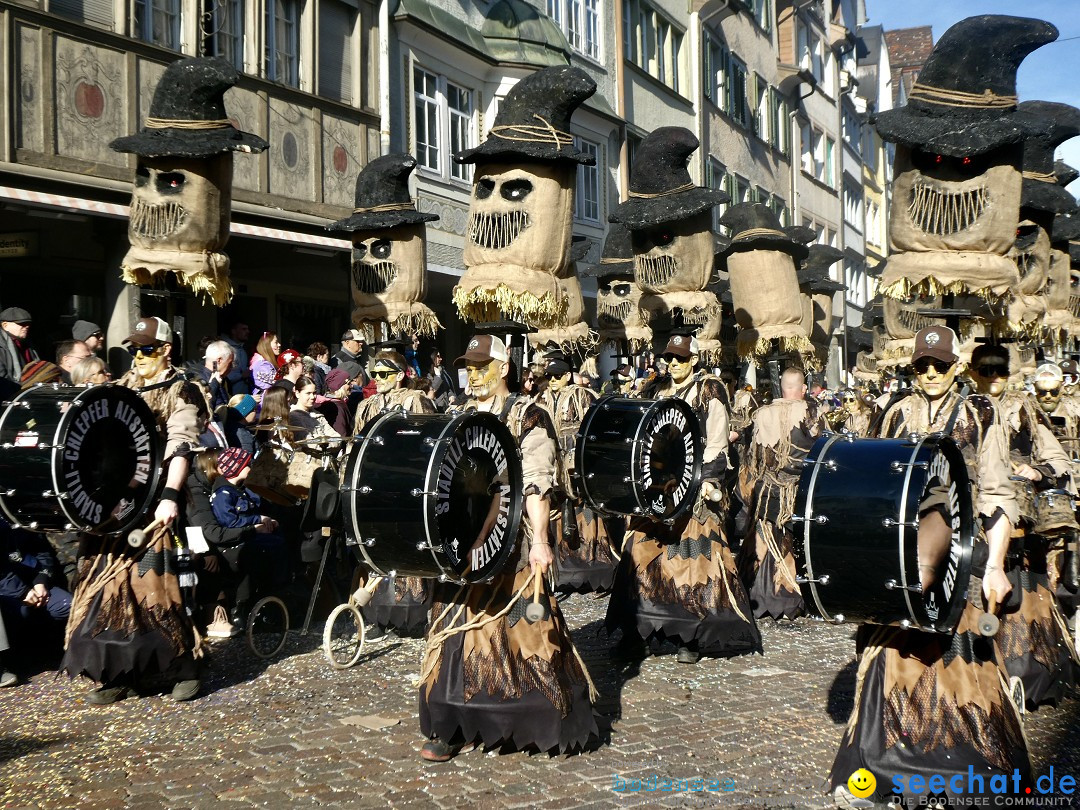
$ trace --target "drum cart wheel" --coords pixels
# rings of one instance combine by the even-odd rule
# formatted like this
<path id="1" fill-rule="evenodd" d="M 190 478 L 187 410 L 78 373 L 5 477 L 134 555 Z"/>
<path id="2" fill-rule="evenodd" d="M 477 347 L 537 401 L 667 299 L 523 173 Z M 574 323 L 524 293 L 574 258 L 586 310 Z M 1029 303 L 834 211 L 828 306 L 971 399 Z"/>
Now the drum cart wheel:
<path id="1" fill-rule="evenodd" d="M 283 600 L 275 596 L 261 598 L 254 606 L 248 617 L 246 625 L 246 637 L 249 648 L 258 658 L 267 659 L 279 654 L 285 644 L 289 628 L 289 611 Z"/>
<path id="2" fill-rule="evenodd" d="M 328 617 L 324 626 L 322 646 L 331 667 L 337 670 L 343 670 L 354 666 L 362 655 L 366 632 L 364 622 L 358 607 L 351 601 L 336 606 Z"/>

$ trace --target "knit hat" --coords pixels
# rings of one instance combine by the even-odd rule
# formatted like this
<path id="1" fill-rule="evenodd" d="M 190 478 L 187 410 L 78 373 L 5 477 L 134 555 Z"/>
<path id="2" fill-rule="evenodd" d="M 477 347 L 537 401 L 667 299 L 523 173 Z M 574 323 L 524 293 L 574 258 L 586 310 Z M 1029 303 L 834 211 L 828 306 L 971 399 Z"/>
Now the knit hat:
<path id="1" fill-rule="evenodd" d="M 28 363 L 21 371 L 20 382 L 22 388 L 27 389 L 39 384 L 60 382 L 61 378 L 60 368 L 52 362 L 39 360 Z"/>
<path id="2" fill-rule="evenodd" d="M 103 332 L 101 327 L 95 323 L 80 319 L 75 322 L 72 328 L 72 336 L 74 340 L 81 341 L 85 341 L 92 335 Z"/>
<path id="3" fill-rule="evenodd" d="M 252 454 L 238 447 L 230 447 L 221 452 L 218 458 L 217 465 L 218 470 L 221 475 L 226 478 L 233 478 L 240 474 L 251 462 L 253 457 Z"/>
<path id="4" fill-rule="evenodd" d="M 350 380 L 348 372 L 340 368 L 334 368 L 325 376 L 326 390 L 330 392 L 336 391 L 344 385 Z"/>

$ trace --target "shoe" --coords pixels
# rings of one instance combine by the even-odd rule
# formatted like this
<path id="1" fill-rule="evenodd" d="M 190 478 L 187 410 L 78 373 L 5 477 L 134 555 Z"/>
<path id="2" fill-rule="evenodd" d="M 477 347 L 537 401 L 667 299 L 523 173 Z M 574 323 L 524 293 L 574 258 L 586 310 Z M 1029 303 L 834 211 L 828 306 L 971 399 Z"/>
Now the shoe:
<path id="1" fill-rule="evenodd" d="M 197 679 L 179 681 L 174 686 L 171 693 L 171 699 L 177 702 L 192 700 L 198 695 L 201 689 L 201 680 Z"/>
<path id="2" fill-rule="evenodd" d="M 129 688 L 125 686 L 102 686 L 86 694 L 86 701 L 91 704 L 96 705 L 110 705 L 124 699 L 128 694 Z"/>
<path id="3" fill-rule="evenodd" d="M 0 671 L 0 688 L 11 687 L 17 685 L 19 682 L 19 676 L 15 673 L 5 669 Z"/>
<path id="4" fill-rule="evenodd" d="M 650 650 L 648 644 L 638 636 L 630 634 L 625 634 L 622 638 L 610 651 L 610 657 L 628 660 L 638 660 L 643 659 L 649 656 Z"/>
<path id="5" fill-rule="evenodd" d="M 242 632 L 242 627 L 238 624 L 230 620 L 225 608 L 218 604 L 215 608 L 213 621 L 207 625 L 206 637 L 213 639 L 225 639 L 234 637 L 238 635 Z"/>
<path id="6" fill-rule="evenodd" d="M 386 640 L 389 636 L 387 629 L 381 626 L 373 625 L 365 629 L 365 642 L 369 642 L 381 640 Z"/>
<path id="7" fill-rule="evenodd" d="M 678 649 L 677 658 L 677 663 L 690 664 L 696 664 L 700 659 L 700 654 L 695 643 L 694 645 L 680 645 Z"/>
<path id="8" fill-rule="evenodd" d="M 461 746 L 451 746 L 439 739 L 433 739 L 426 743 L 422 748 L 420 754 L 421 758 L 425 761 L 439 763 L 448 761 L 454 757 L 460 750 Z"/>

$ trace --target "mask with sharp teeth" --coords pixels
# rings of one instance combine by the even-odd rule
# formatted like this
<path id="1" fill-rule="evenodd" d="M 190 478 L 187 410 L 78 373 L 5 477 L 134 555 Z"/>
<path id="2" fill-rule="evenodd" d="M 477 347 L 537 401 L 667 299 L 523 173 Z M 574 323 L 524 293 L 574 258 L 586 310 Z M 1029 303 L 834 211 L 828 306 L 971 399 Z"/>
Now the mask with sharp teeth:
<path id="1" fill-rule="evenodd" d="M 144 127 L 135 135 L 115 139 L 110 145 L 113 150 L 137 154 L 138 159 L 129 219 L 129 250 L 121 263 L 125 282 L 150 285 L 163 273 L 174 273 L 183 286 L 210 297 L 216 305 L 222 306 L 232 297 L 228 256 L 222 252 L 229 237 L 233 152 L 261 152 L 268 146 L 262 138 L 238 130 L 225 113 L 224 92 L 240 78 L 228 61 L 212 58 L 187 58 L 169 64 L 156 88 Z"/>
<path id="2" fill-rule="evenodd" d="M 634 280 L 632 238 L 630 232 L 621 224 L 613 223 L 609 228 L 600 263 L 590 271 L 597 279 L 597 322 L 600 341 L 618 344 L 622 341 L 630 341 L 632 353 L 636 353 L 651 341 L 652 335 L 640 309 L 641 289 Z"/>
<path id="3" fill-rule="evenodd" d="M 635 280 L 645 293 L 660 293 L 680 291 L 703 290 L 713 270 L 713 236 L 711 232 L 711 213 L 706 212 L 677 222 L 665 223 L 652 228 L 632 231 L 635 265 Z"/>

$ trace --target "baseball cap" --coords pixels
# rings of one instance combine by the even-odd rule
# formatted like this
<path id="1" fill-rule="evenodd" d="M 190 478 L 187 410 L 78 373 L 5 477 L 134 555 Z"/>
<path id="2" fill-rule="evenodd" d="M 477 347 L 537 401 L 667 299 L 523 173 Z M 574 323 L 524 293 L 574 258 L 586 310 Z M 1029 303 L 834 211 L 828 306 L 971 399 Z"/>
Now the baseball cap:
<path id="1" fill-rule="evenodd" d="M 287 349 L 279 355 L 277 363 L 279 369 L 284 369 L 290 364 L 297 361 L 302 361 L 302 356 L 296 349 Z"/>
<path id="2" fill-rule="evenodd" d="M 492 360 L 508 361 L 509 357 L 505 344 L 501 339 L 493 335 L 476 335 L 470 341 L 464 354 L 456 359 L 454 365 L 458 366 L 470 361 L 475 362 L 484 362 Z"/>
<path id="3" fill-rule="evenodd" d="M 226 478 L 232 478 L 236 476 L 246 467 L 252 462 L 252 454 L 238 447 L 231 447 L 224 450 L 219 456 L 217 462 L 217 467 L 220 474 Z"/>
<path id="4" fill-rule="evenodd" d="M 165 321 L 156 317 L 144 317 L 137 322 L 133 332 L 123 343 L 139 346 L 147 346 L 157 343 L 173 343 L 173 334 L 171 329 Z"/>
<path id="5" fill-rule="evenodd" d="M 72 331 L 72 339 L 80 341 L 84 341 L 92 335 L 103 332 L 101 327 L 94 323 L 80 319 L 73 324 Z"/>
<path id="6" fill-rule="evenodd" d="M 684 358 L 699 354 L 699 349 L 698 342 L 695 337 L 687 335 L 672 335 L 661 355 L 672 354 Z"/>
<path id="7" fill-rule="evenodd" d="M 957 344 L 957 338 L 955 333 L 951 328 L 944 326 L 930 326 L 919 330 L 915 337 L 915 346 L 911 360 L 913 364 L 923 357 L 929 357 L 945 362 L 955 363 L 959 358 L 956 348 Z"/>
<path id="8" fill-rule="evenodd" d="M 1049 388 L 1058 386 L 1064 381 L 1064 374 L 1062 370 L 1058 365 L 1051 363 L 1046 363 L 1039 366 L 1036 371 L 1034 378 L 1035 385 Z"/>
<path id="9" fill-rule="evenodd" d="M 0 312 L 0 322 L 10 322 L 28 324 L 32 323 L 32 317 L 28 311 L 20 307 L 8 307 Z"/>
<path id="10" fill-rule="evenodd" d="M 1080 370 L 1076 361 L 1072 359 L 1066 359 L 1059 364 L 1063 375 L 1075 377 L 1080 376 Z"/>
<path id="11" fill-rule="evenodd" d="M 341 340 L 344 341 L 354 340 L 362 343 L 366 342 L 364 334 L 361 330 L 355 329 L 349 329 L 342 335 Z"/>
<path id="12" fill-rule="evenodd" d="M 571 370 L 570 363 L 561 351 L 553 351 L 546 355 L 544 363 L 544 372 L 547 377 L 560 378 Z"/>

